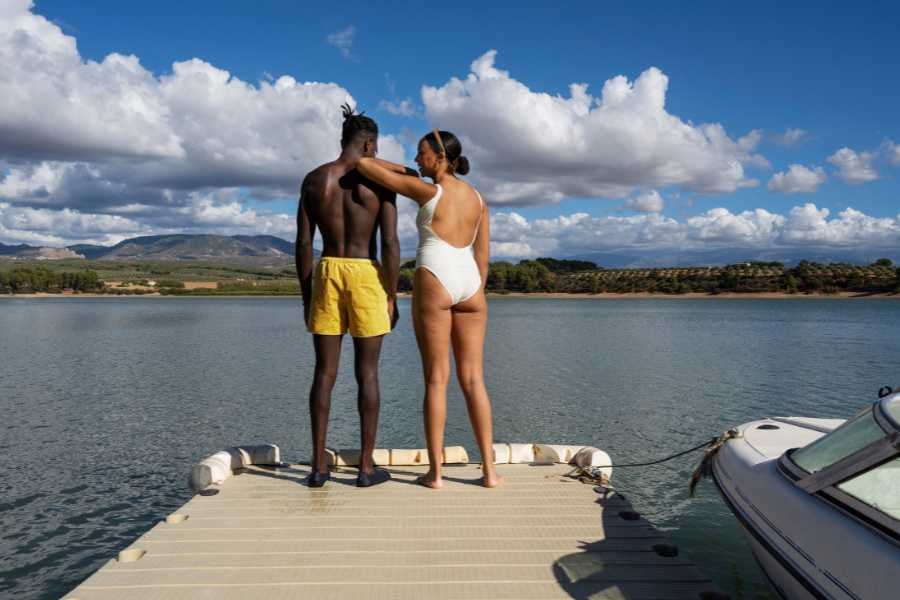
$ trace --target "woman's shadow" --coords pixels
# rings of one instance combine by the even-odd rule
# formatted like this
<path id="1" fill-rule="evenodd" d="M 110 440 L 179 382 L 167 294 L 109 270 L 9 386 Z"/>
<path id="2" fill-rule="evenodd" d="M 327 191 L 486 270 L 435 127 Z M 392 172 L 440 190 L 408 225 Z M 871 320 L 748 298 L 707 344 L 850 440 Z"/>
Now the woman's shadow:
<path id="1" fill-rule="evenodd" d="M 581 551 L 563 556 L 553 563 L 553 573 L 559 585 L 571 598 L 586 599 L 692 598 L 702 600 L 727 600 L 729 596 L 717 591 L 711 581 L 700 573 L 690 562 L 678 556 L 678 548 L 661 538 L 661 534 L 629 506 L 622 496 L 614 495 L 608 499 L 598 498 L 597 503 L 604 507 L 601 518 L 602 537 L 595 541 L 582 543 Z"/>

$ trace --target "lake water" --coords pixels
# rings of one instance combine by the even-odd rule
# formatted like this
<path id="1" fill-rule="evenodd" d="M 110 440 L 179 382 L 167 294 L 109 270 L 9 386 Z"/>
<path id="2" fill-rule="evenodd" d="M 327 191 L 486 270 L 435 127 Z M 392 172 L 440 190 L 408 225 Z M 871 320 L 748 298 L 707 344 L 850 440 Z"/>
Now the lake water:
<path id="1" fill-rule="evenodd" d="M 301 307 L 296 298 L 221 299 L 186 298 L 0 299 L 0 450 L 5 461 L 0 473 L 0 597 L 59 598 L 190 496 L 185 483 L 192 462 L 235 443 L 277 443 L 288 461 L 308 460 L 310 439 L 306 400 L 313 364 L 310 338 L 300 329 Z M 493 397 L 497 440 L 589 444 L 606 449 L 616 461 L 647 461 L 696 444 L 736 424 L 771 414 L 845 418 L 874 400 L 878 386 L 900 383 L 900 302 L 893 300 L 543 299 L 493 298 L 486 354 L 488 387 Z M 700 455 L 696 454 L 656 467 L 614 471 L 614 483 L 629 493 L 637 509 L 662 529 L 734 598 L 771 598 L 737 525 L 709 481 L 701 484 L 697 498 L 689 499 L 686 483 Z M 382 404 L 379 447 L 422 447 L 420 364 L 409 320 L 409 301 L 401 300 L 402 322 L 385 343 L 381 370 Z M 329 446 L 358 447 L 351 345 L 346 339 L 342 371 L 334 390 Z M 449 399 L 447 444 L 463 444 L 476 455 L 461 396 L 454 382 Z"/>

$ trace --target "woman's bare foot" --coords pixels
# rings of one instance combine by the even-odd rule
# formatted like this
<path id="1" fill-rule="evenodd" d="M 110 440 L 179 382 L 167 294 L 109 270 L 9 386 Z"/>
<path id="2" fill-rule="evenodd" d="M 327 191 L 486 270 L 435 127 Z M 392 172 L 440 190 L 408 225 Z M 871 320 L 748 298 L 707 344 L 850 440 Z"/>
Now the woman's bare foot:
<path id="1" fill-rule="evenodd" d="M 482 479 L 482 485 L 487 488 L 492 488 L 500 486 L 503 482 L 503 478 L 496 473 L 497 472 L 492 470 L 490 473 L 485 473 Z"/>
<path id="2" fill-rule="evenodd" d="M 436 476 L 430 472 L 415 479 L 415 482 L 420 485 L 433 489 L 440 489 L 442 486 L 442 480 L 440 476 Z"/>

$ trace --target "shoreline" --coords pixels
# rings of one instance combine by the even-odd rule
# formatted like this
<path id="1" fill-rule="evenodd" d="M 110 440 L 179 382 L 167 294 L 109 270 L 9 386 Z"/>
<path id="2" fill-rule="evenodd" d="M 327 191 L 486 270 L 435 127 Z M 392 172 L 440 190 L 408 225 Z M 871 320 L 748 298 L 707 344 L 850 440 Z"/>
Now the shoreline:
<path id="1" fill-rule="evenodd" d="M 753 299 L 760 300 L 839 299 L 854 300 L 877 299 L 893 299 L 900 300 L 900 293 L 875 293 L 841 292 L 826 294 L 818 293 L 752 292 L 745 292 L 713 294 L 694 292 L 679 294 L 671 294 L 640 292 L 630 293 L 601 293 L 595 294 L 583 293 L 545 292 L 512 292 L 506 293 L 488 292 L 488 299 L 506 298 L 588 300 L 654 299 L 703 299 L 742 300 Z M 299 299 L 301 295 L 275 294 L 255 294 L 241 295 L 214 294 L 166 295 L 156 293 L 127 295 L 86 293 L 80 294 L 58 294 L 43 292 L 24 294 L 0 294 L 0 299 L 81 298 L 111 298 L 122 299 L 145 298 L 239 298 L 290 298 Z M 407 292 L 400 292 L 398 298 L 411 298 L 411 294 Z"/>
<path id="2" fill-rule="evenodd" d="M 900 299 L 900 294 L 882 293 L 839 292 L 830 294 L 818 293 L 754 292 L 736 292 L 713 294 L 698 292 L 691 292 L 680 294 L 671 294 L 644 292 L 626 293 L 600 293 L 596 294 L 584 293 L 540 292 L 527 293 L 519 292 L 501 293 L 491 292 L 486 295 L 490 298 L 501 298 L 505 297 L 518 298 L 545 298 L 590 299 L 600 300 L 609 299 L 770 299 L 848 299 L 852 300 L 861 299 Z"/>

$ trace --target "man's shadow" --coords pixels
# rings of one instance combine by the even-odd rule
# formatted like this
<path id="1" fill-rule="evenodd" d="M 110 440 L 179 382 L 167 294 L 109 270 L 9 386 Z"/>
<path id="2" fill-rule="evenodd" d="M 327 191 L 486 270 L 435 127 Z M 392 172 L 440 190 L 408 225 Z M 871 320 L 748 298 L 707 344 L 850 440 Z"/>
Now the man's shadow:
<path id="1" fill-rule="evenodd" d="M 305 487 L 309 487 L 306 482 L 306 478 L 312 469 L 297 468 L 293 466 L 281 466 L 255 465 L 251 467 L 243 469 L 240 474 L 256 476 L 287 481 L 298 484 Z M 334 484 L 339 485 L 356 486 L 356 470 L 338 468 L 330 470 L 333 475 L 348 475 L 348 477 L 338 477 L 332 476 L 327 485 Z"/>

